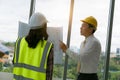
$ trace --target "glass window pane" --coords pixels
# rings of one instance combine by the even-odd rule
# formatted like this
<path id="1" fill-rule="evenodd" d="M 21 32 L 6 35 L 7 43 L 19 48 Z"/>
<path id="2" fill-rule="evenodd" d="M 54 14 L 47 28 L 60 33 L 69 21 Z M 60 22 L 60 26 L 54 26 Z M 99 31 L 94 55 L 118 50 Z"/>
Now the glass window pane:
<path id="1" fill-rule="evenodd" d="M 72 27 L 71 37 L 70 48 L 76 52 L 80 53 L 79 52 L 80 48 L 80 44 L 84 39 L 84 37 L 80 35 L 80 30 L 81 24 L 80 20 L 86 17 L 91 15 L 97 18 L 98 22 L 98 28 L 96 32 L 95 31 L 95 36 L 100 40 L 102 47 L 102 51 L 100 60 L 99 65 L 98 73 L 99 77 L 99 79 L 103 80 L 103 69 L 105 57 L 106 38 L 107 32 L 108 23 L 109 5 L 109 1 L 101 0 L 97 1 L 95 0 L 85 1 L 75 0 Z M 6 64 L 0 63 L 0 71 L 7 72 L 12 72 L 12 63 L 13 51 L 14 43 L 17 38 L 18 28 L 18 21 L 28 22 L 29 12 L 30 0 L 23 1 L 13 0 L 9 2 L 8 0 L 1 0 L 0 3 L 0 28 L 0 34 L 1 38 L 0 39 L 2 44 L 8 47 L 11 47 L 11 51 L 9 52 L 9 56 L 7 55 L 3 56 L 0 60 L 4 60 L 9 59 L 7 60 L 11 62 L 8 64 Z M 66 44 L 68 27 L 69 16 L 70 0 L 64 1 L 66 0 L 51 0 L 53 1 L 47 0 L 36 0 L 35 12 L 41 12 L 47 17 L 48 21 L 49 21 L 48 26 L 57 27 L 63 27 L 63 40 Z M 119 75 L 120 67 L 119 69 L 120 60 L 119 62 L 120 56 L 120 47 L 119 40 L 120 42 L 119 33 L 119 14 L 118 12 L 120 8 L 119 7 L 119 1 L 116 1 L 114 19 L 113 29 L 112 40 L 111 49 L 109 75 L 109 79 L 111 80 L 116 79 L 114 80 L 118 80 L 120 79 Z M 70 79 L 75 79 L 77 74 L 76 71 L 76 63 L 70 58 L 69 58 L 67 74 L 67 78 Z M 64 57 L 63 58 L 63 64 L 57 65 L 56 63 L 54 66 L 54 76 L 53 74 L 54 80 L 62 79 L 63 77 Z"/>
<path id="2" fill-rule="evenodd" d="M 81 36 L 80 35 L 80 28 L 81 24 L 80 19 L 82 19 L 86 17 L 91 15 L 97 18 L 98 22 L 98 29 L 95 34 L 100 41 L 102 46 L 102 52 L 99 65 L 98 74 L 100 79 L 104 78 L 103 77 L 103 71 L 105 51 L 106 38 L 108 22 L 109 5 L 109 1 L 100 0 L 100 1 L 93 0 L 87 1 L 83 0 L 85 1 L 76 0 L 74 5 L 74 9 L 73 22 L 72 27 L 71 42 L 71 46 L 70 48 L 77 52 L 79 52 L 79 49 L 80 45 L 79 45 L 84 38 Z M 56 26 L 63 26 L 64 30 L 64 36 L 63 41 L 66 42 L 68 22 L 69 18 L 69 6 L 70 2 L 59 0 L 61 1 L 56 0 L 58 1 L 53 0 L 51 1 L 44 0 L 46 1 L 41 1 L 37 0 L 36 3 L 36 7 L 35 11 L 41 12 L 45 14 L 45 15 L 49 21 L 50 22 L 49 25 Z M 70 59 L 69 58 L 68 70 L 67 74 L 67 78 L 71 79 L 75 79 L 76 77 L 75 69 L 76 65 L 76 63 Z"/>
<path id="3" fill-rule="evenodd" d="M 109 6 L 109 1 L 107 0 L 75 0 L 74 9 L 73 22 L 72 27 L 71 40 L 71 44 L 70 44 L 72 49 L 75 51 L 81 50 L 80 49 L 80 43 L 85 39 L 83 38 L 85 37 L 81 36 L 80 31 L 81 24 L 80 20 L 86 18 L 84 17 L 93 16 L 97 19 L 98 22 L 98 25 L 97 30 L 94 35 L 100 40 L 102 48 L 102 51 L 100 59 L 98 71 L 98 75 L 100 80 L 103 80 L 103 71 L 104 67 L 103 69 L 104 64 L 105 48 L 106 44 L 107 30 L 108 22 Z M 73 70 L 74 70 L 74 69 L 76 66 L 71 67 L 73 68 L 68 69 L 68 71 Z M 68 72 L 67 76 L 69 77 L 69 73 L 71 72 Z M 75 77 L 76 75 L 77 74 L 73 73 L 74 75 Z M 70 66 L 70 61 L 69 64 Z M 76 71 L 72 71 L 74 72 Z M 72 79 L 74 79 L 73 77 Z"/>
<path id="4" fill-rule="evenodd" d="M 69 15 L 70 1 L 68 0 L 36 0 L 35 12 L 39 12 L 43 13 L 46 17 L 48 21 L 48 27 L 63 27 L 63 37 L 64 35 L 63 40 L 66 44 L 67 32 L 68 30 L 66 29 L 68 29 Z M 54 67 L 53 80 L 62 80 L 63 77 L 64 61 L 63 62 L 62 64 L 54 64 Z M 54 54 L 56 54 L 55 52 Z M 64 60 L 64 56 L 63 59 Z"/>
<path id="5" fill-rule="evenodd" d="M 27 23 L 28 21 L 29 14 L 30 4 L 30 0 L 10 0 L 12 1 L 8 0 L 0 0 L 0 50 L 4 47 L 5 54 L 4 56 L 0 58 L 0 79 L 5 80 L 12 80 L 12 76 L 10 77 L 10 75 L 12 74 L 5 73 L 3 72 L 7 72 L 11 73 L 12 71 L 13 66 L 12 63 L 13 56 L 14 54 L 13 55 L 14 51 L 14 44 L 16 40 L 18 35 L 18 31 L 19 21 L 22 21 Z M 9 76 L 9 77 L 5 77 L 8 76 Z M 5 76 L 2 76 L 3 75 Z"/>
<path id="6" fill-rule="evenodd" d="M 119 80 L 120 78 L 120 33 L 119 29 L 120 29 L 119 27 L 120 25 L 119 21 L 120 17 L 119 10 L 120 12 L 120 6 L 119 8 L 120 1 L 118 0 L 116 0 L 115 3 L 114 16 L 113 25 L 113 29 L 112 33 L 113 31 L 112 36 L 111 51 L 110 57 L 109 72 L 109 76 L 108 74 L 109 80 Z"/>
<path id="7" fill-rule="evenodd" d="M 0 32 L 0 40 L 7 41 L 15 41 L 17 37 L 18 27 L 18 21 L 28 22 L 29 12 L 30 0 L 24 0 L 26 1 L 20 0 L 21 1 L 17 0 L 11 0 L 13 1 L 5 0 L 0 0 L 0 18 L 1 16 L 0 21 L 0 29 L 1 27 Z M 9 36 L 11 37 L 8 37 Z"/>

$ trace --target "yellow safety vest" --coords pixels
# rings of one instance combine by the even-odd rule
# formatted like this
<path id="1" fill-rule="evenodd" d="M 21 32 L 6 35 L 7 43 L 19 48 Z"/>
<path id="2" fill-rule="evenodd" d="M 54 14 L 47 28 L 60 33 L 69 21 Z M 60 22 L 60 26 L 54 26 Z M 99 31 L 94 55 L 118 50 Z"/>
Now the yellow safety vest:
<path id="1" fill-rule="evenodd" d="M 14 78 L 13 80 L 46 80 L 46 73 L 47 61 L 48 55 L 50 51 L 50 50 L 52 47 L 52 43 L 48 42 L 44 40 L 43 46 L 41 48 L 42 41 L 39 41 L 39 42 L 36 47 L 37 48 L 32 49 L 34 48 L 30 48 L 29 49 L 28 44 L 25 39 L 26 38 L 21 38 L 16 41 L 16 45 L 14 59 L 14 66 L 13 70 Z"/>

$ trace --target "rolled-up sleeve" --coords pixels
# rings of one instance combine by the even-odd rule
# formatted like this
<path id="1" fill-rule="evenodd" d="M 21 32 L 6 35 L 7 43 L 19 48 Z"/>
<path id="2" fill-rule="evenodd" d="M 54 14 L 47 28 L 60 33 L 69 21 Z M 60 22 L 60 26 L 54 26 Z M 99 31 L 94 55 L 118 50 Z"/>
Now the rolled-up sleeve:
<path id="1" fill-rule="evenodd" d="M 68 48 L 66 51 L 66 53 L 68 56 L 76 61 L 80 60 L 79 59 L 79 54 L 72 51 Z"/>

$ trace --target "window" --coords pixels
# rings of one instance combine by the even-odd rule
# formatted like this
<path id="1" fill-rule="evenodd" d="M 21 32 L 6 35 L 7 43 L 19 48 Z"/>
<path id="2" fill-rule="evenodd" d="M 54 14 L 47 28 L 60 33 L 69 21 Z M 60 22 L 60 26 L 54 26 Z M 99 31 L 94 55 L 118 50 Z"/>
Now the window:
<path id="1" fill-rule="evenodd" d="M 9 49 L 9 51 L 7 55 L 3 56 L 2 61 L 3 59 L 3 63 L 1 63 L 0 72 L 7 72 L 11 73 L 12 72 L 12 68 L 13 66 L 11 61 L 12 61 L 14 50 L 14 42 L 16 41 L 17 37 L 18 29 L 19 25 L 19 21 L 28 22 L 29 13 L 30 5 L 30 0 L 11 0 L 13 1 L 5 0 L 0 0 L 0 42 L 4 45 Z M 3 76 L 0 76 L 0 80 L 1 78 Z M 6 78 L 2 80 L 7 80 Z"/>
<path id="2" fill-rule="evenodd" d="M 120 25 L 119 21 L 120 15 L 119 13 L 120 9 L 119 7 L 120 1 L 115 1 L 114 17 L 113 22 L 113 29 L 112 33 L 113 31 L 112 36 L 111 48 L 110 61 L 109 68 L 109 72 L 108 76 L 109 80 L 115 80 L 113 79 L 118 80 L 120 79 L 120 45 L 119 40 L 120 42 L 120 33 L 119 29 L 120 29 L 119 27 Z"/>
<path id="3" fill-rule="evenodd" d="M 63 38 L 64 42 L 66 42 L 68 25 L 69 19 L 69 15 L 70 1 L 68 0 L 36 0 L 35 12 L 39 12 L 43 13 L 46 17 L 48 21 L 48 27 L 63 27 Z M 63 63 L 61 64 L 54 64 L 54 67 L 53 80 L 60 80 L 58 79 L 62 80 L 63 76 L 64 66 L 63 67 L 64 63 L 64 56 L 63 58 Z M 58 53 L 53 53 L 56 54 Z"/>
<path id="4" fill-rule="evenodd" d="M 98 75 L 100 80 L 104 80 L 103 79 L 105 56 L 106 40 L 107 34 L 109 11 L 110 0 L 74 0 L 74 8 L 72 24 L 71 36 L 70 43 L 70 48 L 74 51 L 79 53 L 80 48 L 80 44 L 84 39 L 84 37 L 80 35 L 80 30 L 81 24 L 80 20 L 85 18 L 86 17 L 91 15 L 95 17 L 98 21 L 98 28 L 96 32 L 95 31 L 95 36 L 100 40 L 102 47 L 102 51 L 99 64 Z M 19 21 L 23 21 L 22 22 L 28 23 L 30 6 L 30 0 L 11 0 L 13 1 L 5 0 L 0 0 L 0 42 L 4 44 L 6 46 L 10 48 L 9 56 L 4 56 L 4 58 L 0 58 L 0 61 L 8 59 L 8 63 L 9 61 L 11 62 L 6 64 L 0 63 L 0 71 L 3 72 L 7 72 L 11 73 L 12 71 L 12 62 L 14 50 L 14 43 L 16 40 L 18 35 Z M 48 21 L 48 27 L 63 27 L 63 42 L 65 42 L 66 44 L 67 38 L 67 34 L 69 22 L 70 6 L 71 0 L 36 0 L 35 11 L 35 12 L 39 12 L 43 13 L 46 17 Z M 118 11 L 120 10 L 119 6 L 120 2 L 119 0 L 115 2 L 115 8 L 113 28 L 112 38 L 111 49 L 110 59 L 109 72 L 109 80 L 118 80 L 120 79 L 119 75 L 120 77 L 120 45 L 119 40 L 120 42 L 119 32 L 120 34 L 119 28 L 120 24 L 119 23 L 120 16 Z M 54 67 L 53 80 L 62 80 L 64 72 L 64 64 L 65 58 L 63 54 L 63 63 L 61 64 L 54 64 Z M 70 57 L 68 60 L 67 77 L 67 79 L 74 80 L 76 77 L 77 73 L 75 72 L 76 70 L 76 63 Z M 2 80 L 6 80 L 8 79 L 4 79 Z"/>
<path id="5" fill-rule="evenodd" d="M 95 32 L 95 36 L 100 40 L 102 48 L 102 51 L 100 59 L 98 73 L 99 79 L 103 80 L 104 64 L 105 48 L 106 44 L 107 30 L 108 21 L 109 7 L 109 0 L 105 1 L 106 0 L 98 0 L 100 1 L 92 0 L 75 0 L 74 9 L 73 22 L 72 26 L 71 41 L 71 48 L 76 47 L 74 48 L 80 50 L 80 44 L 84 39 L 84 37 L 80 35 L 80 30 L 81 24 L 80 20 L 86 18 L 84 17 L 93 16 L 97 19 L 98 23 L 97 31 Z M 73 72 L 68 72 L 67 77 L 69 77 L 69 73 L 71 73 L 75 75 L 74 71 L 76 70 L 71 71 Z M 70 69 L 67 70 L 70 71 L 74 68 L 72 66 Z M 70 58 L 69 60 L 71 60 Z M 69 63 L 68 65 L 70 65 Z M 73 77 L 72 79 L 74 79 Z"/>

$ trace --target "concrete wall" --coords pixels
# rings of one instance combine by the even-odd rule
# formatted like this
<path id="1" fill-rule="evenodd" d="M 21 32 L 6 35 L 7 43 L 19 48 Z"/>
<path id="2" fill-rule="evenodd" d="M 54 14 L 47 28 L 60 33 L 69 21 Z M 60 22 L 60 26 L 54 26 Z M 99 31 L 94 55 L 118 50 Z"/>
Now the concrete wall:
<path id="1" fill-rule="evenodd" d="M 0 80 L 12 80 L 13 78 L 13 74 L 11 73 L 4 72 L 0 72 Z M 63 78 L 53 78 L 53 80 L 63 80 Z M 72 79 L 66 79 L 69 80 L 74 80 Z"/>
<path id="2" fill-rule="evenodd" d="M 0 72 L 0 80 L 12 80 L 13 78 L 13 77 L 12 73 L 2 72 Z"/>

